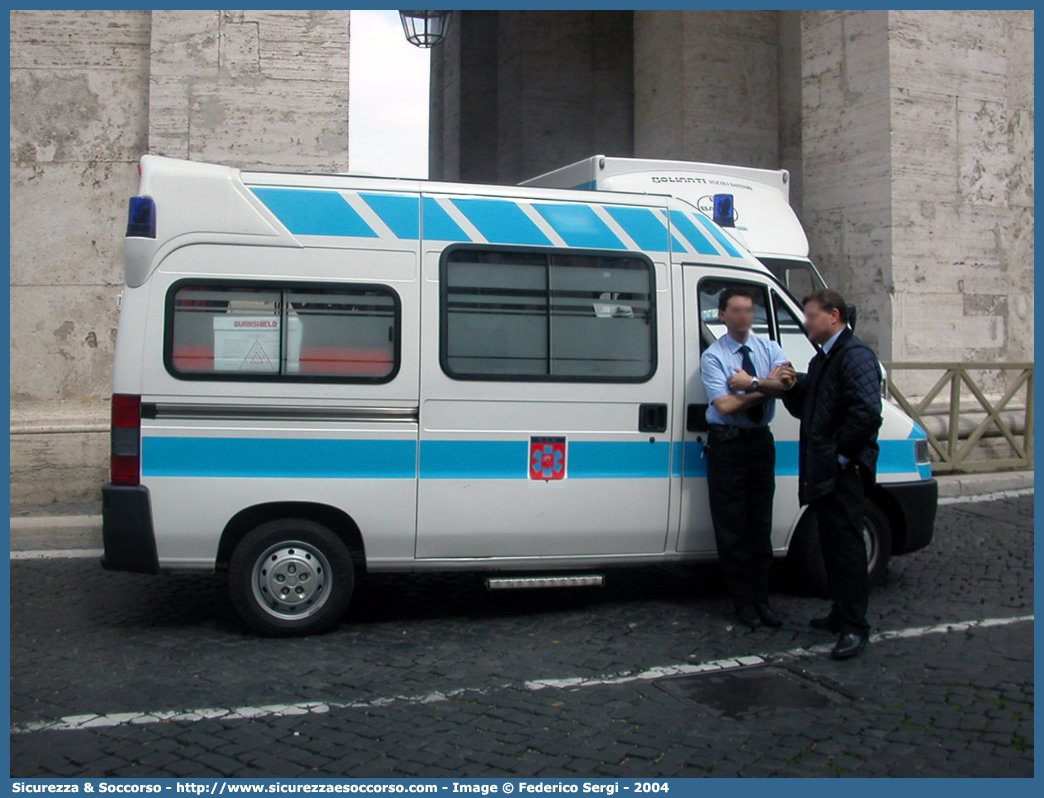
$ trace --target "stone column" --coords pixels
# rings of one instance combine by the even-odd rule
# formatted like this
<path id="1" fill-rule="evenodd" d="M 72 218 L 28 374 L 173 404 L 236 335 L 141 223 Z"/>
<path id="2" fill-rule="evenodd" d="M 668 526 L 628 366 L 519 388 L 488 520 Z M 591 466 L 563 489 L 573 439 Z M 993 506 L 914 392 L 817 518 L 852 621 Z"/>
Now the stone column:
<path id="1" fill-rule="evenodd" d="M 893 231 L 892 263 L 894 308 L 892 332 L 895 359 L 976 362 L 1033 360 L 1033 11 L 1029 11 L 889 12 L 891 92 Z"/>
<path id="2" fill-rule="evenodd" d="M 433 49 L 431 59 L 429 174 L 434 179 L 470 182 L 496 182 L 497 166 L 498 97 L 497 88 L 498 39 L 496 11 L 457 11 L 454 15 L 446 41 Z"/>
<path id="3" fill-rule="evenodd" d="M 892 291 L 892 157 L 890 127 L 890 94 L 888 54 L 888 11 L 861 11 L 853 12 L 803 12 L 801 43 L 803 55 L 803 120 L 802 141 L 804 180 L 803 207 L 812 260 L 817 264 L 828 284 L 840 291 L 859 308 L 858 333 L 886 360 L 891 359 Z"/>
<path id="4" fill-rule="evenodd" d="M 154 11 L 152 25 L 149 106 L 149 147 L 153 153 L 248 168 L 290 171 L 337 172 L 347 171 L 349 26 L 348 11 Z"/>
<path id="5" fill-rule="evenodd" d="M 634 151 L 636 157 L 701 161 L 780 169 L 779 12 L 773 11 L 635 11 L 634 16 L 635 75 L 634 80 Z"/>
<path id="6" fill-rule="evenodd" d="M 117 312 L 116 300 L 123 284 L 122 246 L 128 199 L 137 190 L 137 160 L 146 152 L 252 168 L 314 171 L 347 170 L 348 11 L 184 11 L 178 12 L 47 10 L 11 11 L 11 501 L 16 504 L 97 501 L 108 471 L 108 413 Z"/>
<path id="7" fill-rule="evenodd" d="M 442 87 L 432 92 L 430 173 L 432 178 L 511 184 L 597 153 L 627 156 L 633 153 L 631 12 L 571 12 L 464 11 L 457 14 L 449 39 L 433 52 L 433 80 L 440 80 Z"/>
<path id="8" fill-rule="evenodd" d="M 860 332 L 887 361 L 1015 361 L 1032 359 L 1033 232 L 1033 13 L 1013 11 L 816 12 L 802 14 L 805 215 L 813 254 L 829 283 L 838 287 L 860 306 Z"/>
<path id="9" fill-rule="evenodd" d="M 117 315 L 116 298 L 122 284 L 122 245 L 128 199 L 137 186 L 136 161 L 147 147 L 150 13 L 143 11 L 11 11 L 11 121 L 10 318 L 11 362 L 11 501 L 16 504 L 95 500 L 108 472 L 108 403 Z"/>

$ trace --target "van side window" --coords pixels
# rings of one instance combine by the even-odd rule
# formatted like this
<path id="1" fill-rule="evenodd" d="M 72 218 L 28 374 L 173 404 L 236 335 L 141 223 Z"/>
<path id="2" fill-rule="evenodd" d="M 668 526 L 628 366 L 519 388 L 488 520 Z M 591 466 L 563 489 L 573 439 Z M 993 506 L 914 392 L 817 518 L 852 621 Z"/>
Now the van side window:
<path id="1" fill-rule="evenodd" d="M 773 291 L 772 298 L 775 311 L 776 324 L 779 331 L 779 342 L 798 373 L 807 373 L 808 363 L 816 353 L 816 348 L 807 337 L 806 333 L 802 324 L 777 293 Z"/>
<path id="2" fill-rule="evenodd" d="M 654 283 L 652 263 L 638 256 L 606 256 L 457 248 L 442 258 L 441 359 L 443 370 L 454 379 L 635 382 L 647 381 L 656 370 Z"/>
<path id="3" fill-rule="evenodd" d="M 701 353 L 712 343 L 726 333 L 726 328 L 719 318 L 719 296 L 727 288 L 744 288 L 750 292 L 754 301 L 755 320 L 751 330 L 753 334 L 766 338 L 771 337 L 768 320 L 768 306 L 767 293 L 763 285 L 720 278 L 705 278 L 698 283 L 698 298 L 701 326 Z"/>
<path id="4" fill-rule="evenodd" d="M 177 377 L 192 379 L 312 380 L 362 382 L 385 382 L 393 377 L 397 369 L 399 302 L 392 290 L 374 286 L 330 286 L 259 287 L 183 283 L 174 287 L 168 298 L 166 353 L 168 370 Z"/>

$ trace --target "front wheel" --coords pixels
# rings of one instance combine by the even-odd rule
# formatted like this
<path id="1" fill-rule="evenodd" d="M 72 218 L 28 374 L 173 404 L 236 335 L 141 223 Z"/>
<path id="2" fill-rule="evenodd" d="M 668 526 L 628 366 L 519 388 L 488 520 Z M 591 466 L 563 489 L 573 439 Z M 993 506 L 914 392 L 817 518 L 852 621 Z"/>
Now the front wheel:
<path id="1" fill-rule="evenodd" d="M 269 636 L 298 636 L 321 632 L 333 626 L 343 614 L 350 600 L 354 586 L 354 571 L 351 556 L 343 541 L 326 526 L 303 519 L 279 519 L 260 525 L 247 534 L 234 549 L 229 566 L 229 589 L 232 603 L 246 624 L 253 630 Z"/>
<path id="2" fill-rule="evenodd" d="M 796 530 L 787 555 L 787 562 L 801 584 L 819 595 L 828 595 L 828 584 L 825 565 L 820 545 L 818 521 L 815 513 L 810 510 L 805 512 Z M 892 548 L 892 539 L 890 525 L 883 511 L 869 499 L 865 499 L 863 505 L 863 538 L 867 553 L 867 568 L 871 587 L 880 585 L 885 581 Z"/>

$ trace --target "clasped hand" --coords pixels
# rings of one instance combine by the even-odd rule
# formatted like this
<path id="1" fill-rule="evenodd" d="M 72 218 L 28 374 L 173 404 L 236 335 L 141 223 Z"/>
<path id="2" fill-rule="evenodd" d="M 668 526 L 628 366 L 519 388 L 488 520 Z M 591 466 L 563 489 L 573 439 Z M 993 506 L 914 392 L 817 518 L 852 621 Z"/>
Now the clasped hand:
<path id="1" fill-rule="evenodd" d="M 795 384 L 797 377 L 796 372 L 791 363 L 788 361 L 773 368 L 769 375 L 768 379 L 778 380 L 785 391 Z M 735 392 L 745 391 L 749 389 L 752 381 L 752 376 L 739 367 L 734 367 L 734 374 L 728 379 L 728 387 L 730 391 Z"/>

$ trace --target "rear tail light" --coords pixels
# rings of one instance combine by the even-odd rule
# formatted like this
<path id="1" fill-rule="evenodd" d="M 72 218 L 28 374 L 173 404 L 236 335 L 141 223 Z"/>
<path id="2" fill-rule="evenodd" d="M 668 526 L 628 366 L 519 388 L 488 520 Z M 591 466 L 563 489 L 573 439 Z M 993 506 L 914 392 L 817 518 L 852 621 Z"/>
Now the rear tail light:
<path id="1" fill-rule="evenodd" d="M 112 397 L 111 442 L 111 483 L 123 485 L 139 485 L 140 478 L 140 396 L 115 394 Z"/>

